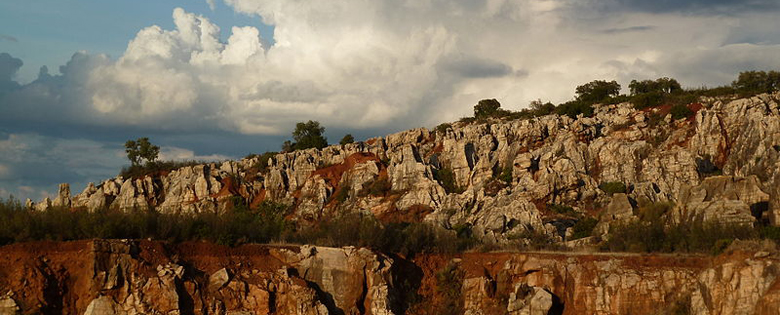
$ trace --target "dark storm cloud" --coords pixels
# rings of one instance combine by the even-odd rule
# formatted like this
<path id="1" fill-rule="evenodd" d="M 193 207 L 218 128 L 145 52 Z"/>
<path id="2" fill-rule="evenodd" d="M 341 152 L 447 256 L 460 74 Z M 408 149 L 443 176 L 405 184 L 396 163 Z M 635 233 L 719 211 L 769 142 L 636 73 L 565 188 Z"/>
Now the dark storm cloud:
<path id="1" fill-rule="evenodd" d="M 19 88 L 19 84 L 13 80 L 16 74 L 23 64 L 22 60 L 13 57 L 7 53 L 0 53 L 0 99 L 7 92 L 15 90 Z M 2 103 L 0 103 L 0 111 L 1 109 Z"/>
<path id="2" fill-rule="evenodd" d="M 440 67 L 442 70 L 450 72 L 462 78 L 483 78 L 502 77 L 513 73 L 512 67 L 497 61 L 473 57 L 461 57 L 443 61 Z"/>
<path id="3" fill-rule="evenodd" d="M 637 32 L 650 31 L 655 29 L 656 27 L 648 25 L 643 25 L 645 26 L 636 26 L 620 28 L 612 28 L 601 31 L 605 34 L 617 34 L 633 32 Z"/>
<path id="4" fill-rule="evenodd" d="M 638 11 L 654 13 L 663 13 L 678 12 L 692 14 L 720 14 L 729 15 L 753 11 L 775 11 L 780 10 L 780 1 L 774 0 L 657 0 L 653 1 L 643 0 L 617 0 L 615 4 L 622 9 L 630 11 Z"/>
<path id="5" fill-rule="evenodd" d="M 24 62 L 20 59 L 12 57 L 9 53 L 0 53 L 0 81 L 9 81 L 13 79 L 13 77 L 22 66 Z"/>

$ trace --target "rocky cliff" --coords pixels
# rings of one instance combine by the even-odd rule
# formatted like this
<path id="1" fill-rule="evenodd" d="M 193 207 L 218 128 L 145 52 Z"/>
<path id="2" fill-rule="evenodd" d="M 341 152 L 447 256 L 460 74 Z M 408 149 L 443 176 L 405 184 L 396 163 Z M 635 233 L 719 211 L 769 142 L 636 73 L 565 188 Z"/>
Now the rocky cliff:
<path id="1" fill-rule="evenodd" d="M 606 232 L 611 221 L 630 221 L 638 202 L 672 202 L 676 205 L 669 217 L 677 221 L 694 218 L 752 225 L 758 220 L 777 225 L 780 220 L 780 94 L 763 94 L 751 98 L 733 99 L 703 99 L 687 106 L 696 114 L 687 119 L 673 120 L 668 106 L 636 111 L 630 103 L 596 106 L 594 117 L 545 116 L 531 119 L 443 125 L 434 132 L 420 128 L 352 144 L 278 154 L 265 161 L 255 158 L 193 166 L 142 178 L 112 178 L 97 185 L 91 184 L 73 197 L 67 184 L 61 185 L 57 198 L 34 203 L 28 200 L 28 206 L 38 209 L 60 206 L 91 210 L 108 207 L 126 210 L 153 208 L 161 212 L 182 212 L 225 211 L 225 201 L 240 197 L 255 205 L 266 199 L 294 206 L 289 217 L 302 224 L 315 222 L 342 209 L 370 214 L 384 220 L 420 220 L 444 227 L 469 226 L 475 236 L 487 241 L 504 241 L 508 236 L 530 231 L 545 233 L 562 241 L 570 234 L 571 222 L 561 222 L 551 215 L 547 204 L 571 205 L 578 214 L 600 215 L 600 228 Z M 628 187 L 624 195 L 605 191 L 599 185 L 617 181 Z M 444 184 L 438 174 L 451 174 L 452 181 Z M 372 187 L 386 188 L 369 194 Z"/>
<path id="2" fill-rule="evenodd" d="M 682 310 L 687 314 L 777 314 L 780 309 L 779 258 L 766 252 L 735 252 L 717 257 L 700 256 L 533 253 L 472 253 L 456 255 L 421 255 L 412 260 L 388 256 L 365 249 L 300 246 L 246 245 L 234 248 L 198 243 L 169 244 L 149 241 L 103 240 L 95 241 L 21 243 L 0 247 L 0 314 L 378 314 L 445 314 L 453 312 L 469 314 L 667 314 Z"/>

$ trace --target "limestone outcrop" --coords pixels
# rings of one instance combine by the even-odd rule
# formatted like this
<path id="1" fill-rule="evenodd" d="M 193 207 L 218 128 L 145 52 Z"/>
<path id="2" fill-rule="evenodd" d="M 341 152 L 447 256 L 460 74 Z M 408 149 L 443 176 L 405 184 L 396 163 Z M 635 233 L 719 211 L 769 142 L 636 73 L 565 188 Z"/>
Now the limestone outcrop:
<path id="1" fill-rule="evenodd" d="M 546 204 L 569 205 L 581 214 L 599 212 L 616 200 L 598 187 L 605 182 L 621 182 L 628 188 L 625 196 L 634 205 L 644 202 L 671 202 L 676 204 L 673 219 L 715 219 L 751 225 L 759 219 L 777 225 L 780 220 L 780 94 L 763 94 L 754 97 L 739 99 L 704 98 L 689 106 L 696 114 L 689 119 L 673 120 L 664 107 L 636 111 L 629 103 L 596 106 L 594 116 L 575 118 L 553 115 L 521 120 L 491 120 L 481 123 L 456 123 L 436 131 L 419 128 L 355 143 L 278 154 L 263 162 L 257 157 L 185 167 L 169 172 L 141 178 L 115 178 L 91 185 L 72 198 L 68 186 L 61 186 L 57 198 L 27 205 L 36 209 L 61 206 L 91 210 L 108 207 L 129 211 L 152 208 L 157 211 L 190 213 L 224 211 L 226 201 L 238 196 L 255 205 L 263 199 L 296 206 L 292 220 L 310 224 L 333 214 L 336 207 L 387 217 L 403 217 L 414 209 L 428 209 L 420 220 L 450 228 L 461 223 L 471 227 L 475 235 L 491 241 L 505 241 L 507 236 L 525 232 L 541 232 L 553 237 L 561 236 L 551 224 Z M 385 187 L 367 194 L 370 187 Z M 384 181 L 387 185 L 372 185 Z"/>

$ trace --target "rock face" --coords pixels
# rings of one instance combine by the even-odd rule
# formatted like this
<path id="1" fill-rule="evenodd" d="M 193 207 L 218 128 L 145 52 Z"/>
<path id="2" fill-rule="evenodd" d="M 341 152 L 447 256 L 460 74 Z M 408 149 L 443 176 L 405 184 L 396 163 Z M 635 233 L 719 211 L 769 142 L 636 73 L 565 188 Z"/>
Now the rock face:
<path id="1" fill-rule="evenodd" d="M 126 210 L 153 208 L 161 212 L 180 212 L 225 211 L 224 202 L 236 196 L 254 205 L 265 199 L 296 206 L 292 219 L 308 224 L 333 214 L 335 207 L 387 217 L 406 217 L 416 210 L 428 209 L 419 219 L 449 228 L 457 225 L 470 227 L 474 235 L 490 241 L 504 241 L 508 236 L 526 232 L 545 233 L 553 237 L 561 237 L 546 209 L 547 204 L 566 204 L 580 213 L 598 212 L 617 201 L 598 187 L 604 182 L 622 182 L 628 189 L 625 196 L 631 203 L 672 201 L 677 207 L 672 215 L 676 220 L 713 219 L 752 225 L 757 219 L 778 225 L 780 218 L 780 94 L 763 94 L 754 97 L 734 100 L 704 99 L 688 106 L 696 113 L 691 119 L 672 120 L 664 108 L 636 111 L 629 103 L 597 106 L 593 117 L 570 118 L 565 116 L 550 115 L 531 119 L 468 124 L 459 123 L 435 132 L 419 128 L 361 142 L 279 154 L 265 161 L 254 158 L 186 167 L 163 174 L 141 178 L 113 178 L 88 187 L 71 199 L 69 186 L 61 186 L 56 200 L 27 205 L 35 209 L 63 206 L 93 210 L 104 206 Z M 609 209 L 621 212 L 602 217 L 624 217 L 627 212 L 623 196 L 620 203 Z M 363 188 L 381 187 L 369 195 Z M 442 174 L 451 174 L 449 182 L 443 183 Z"/>
<path id="2" fill-rule="evenodd" d="M 697 186 L 684 186 L 679 195 L 678 201 L 680 205 L 675 213 L 677 221 L 694 220 L 714 220 L 736 224 L 751 224 L 758 219 L 762 218 L 764 208 L 768 205 L 770 197 L 760 189 L 759 182 L 756 176 L 752 175 L 748 177 L 716 176 L 706 178 Z"/>
<path id="3" fill-rule="evenodd" d="M 778 260 L 767 256 L 738 253 L 718 258 L 698 256 L 558 254 L 520 254 L 498 253 L 483 254 L 473 253 L 449 260 L 444 257 L 428 257 L 417 262 L 425 271 L 426 277 L 437 277 L 445 265 L 456 264 L 464 273 L 462 284 L 463 313 L 468 314 L 737 314 L 777 314 L 780 288 Z M 421 313 L 436 313 L 438 302 L 433 306 L 421 306 L 414 311 Z M 435 294 L 428 294 L 425 299 L 437 300 Z"/>
<path id="4" fill-rule="evenodd" d="M 192 244 L 169 248 L 159 243 L 128 241 L 83 241 L 56 245 L 49 243 L 32 245 L 39 248 L 12 245 L 0 249 L 5 270 L 1 271 L 0 288 L 9 293 L 0 299 L 0 314 L 13 314 L 19 310 L 25 313 L 47 313 L 58 311 L 74 314 L 255 314 L 393 314 L 391 294 L 393 289 L 389 267 L 392 262 L 388 257 L 363 249 L 314 248 L 276 247 L 257 246 L 240 249 L 221 248 L 205 244 Z M 38 258 L 41 248 L 60 247 Z M 11 265 L 8 257 L 14 257 Z"/>
<path id="5" fill-rule="evenodd" d="M 440 314 L 448 310 L 445 305 L 453 305 L 459 314 L 621 314 L 777 314 L 780 304 L 780 270 L 778 257 L 767 252 L 737 252 L 717 257 L 706 256 L 545 253 L 469 253 L 456 256 L 420 255 L 413 260 L 389 257 L 361 248 L 342 248 L 248 245 L 232 248 L 201 243 L 165 244 L 156 241 L 108 241 L 44 242 L 0 246 L 0 293 L 0 314 L 32 313 L 109 314 Z M 453 270 L 462 276 L 450 284 L 442 275 L 443 270 Z"/>

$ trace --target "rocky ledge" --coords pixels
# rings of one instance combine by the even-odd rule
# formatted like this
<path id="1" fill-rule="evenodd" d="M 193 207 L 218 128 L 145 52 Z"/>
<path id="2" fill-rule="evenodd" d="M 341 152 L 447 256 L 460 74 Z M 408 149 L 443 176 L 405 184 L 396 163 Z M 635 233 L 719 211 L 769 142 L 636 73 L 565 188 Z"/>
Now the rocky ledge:
<path id="1" fill-rule="evenodd" d="M 297 246 L 246 245 L 234 248 L 201 243 L 184 243 L 176 245 L 150 241 L 98 240 L 92 241 L 22 243 L 0 247 L 0 314 L 321 314 L 435 314 L 452 313 L 479 314 L 666 314 L 681 310 L 691 314 L 776 314 L 780 306 L 779 258 L 768 252 L 734 252 L 716 257 L 702 256 L 564 253 L 471 253 L 456 255 L 420 255 L 411 260 L 388 256 L 365 249 Z"/>

